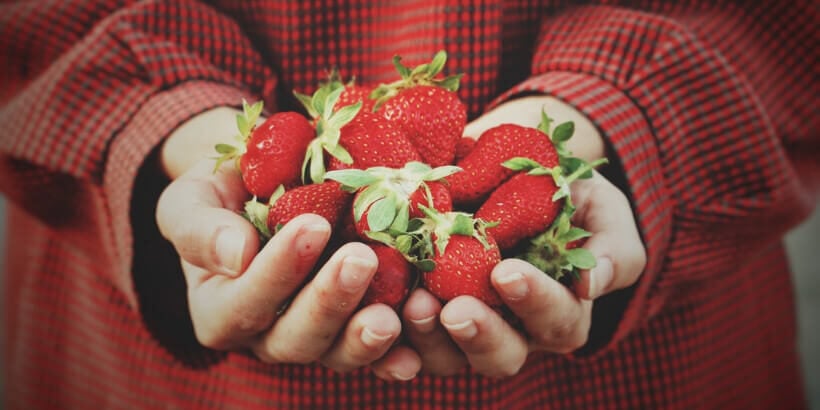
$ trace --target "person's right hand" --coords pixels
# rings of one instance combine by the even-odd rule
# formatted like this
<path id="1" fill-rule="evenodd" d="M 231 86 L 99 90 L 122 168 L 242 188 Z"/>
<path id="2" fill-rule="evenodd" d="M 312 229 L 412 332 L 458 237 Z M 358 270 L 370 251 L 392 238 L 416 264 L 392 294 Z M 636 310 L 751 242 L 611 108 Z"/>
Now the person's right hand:
<path id="1" fill-rule="evenodd" d="M 401 332 L 401 322 L 396 313 L 386 305 L 373 305 L 356 310 L 377 266 L 377 258 L 370 248 L 360 243 L 348 243 L 335 252 L 314 276 L 310 276 L 330 236 L 331 227 L 323 217 L 310 214 L 295 218 L 261 248 L 256 230 L 239 213 L 248 197 L 234 163 L 227 163 L 213 173 L 214 160 L 203 160 L 185 171 L 166 188 L 159 200 L 156 217 L 161 232 L 174 246 L 179 254 L 188 288 L 189 307 L 197 339 L 206 347 L 222 350 L 249 348 L 262 360 L 269 363 L 320 363 L 337 371 L 349 371 L 371 364 L 379 377 L 392 380 L 412 378 L 419 371 L 420 361 L 411 349 L 392 345 Z M 168 169 L 174 165 L 162 164 Z"/>

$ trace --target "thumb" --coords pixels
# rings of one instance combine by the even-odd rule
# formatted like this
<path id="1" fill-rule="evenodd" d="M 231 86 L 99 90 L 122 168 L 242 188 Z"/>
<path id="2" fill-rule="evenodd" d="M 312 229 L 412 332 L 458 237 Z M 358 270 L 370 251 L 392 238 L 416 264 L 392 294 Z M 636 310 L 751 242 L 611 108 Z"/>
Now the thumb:
<path id="1" fill-rule="evenodd" d="M 161 234 L 172 243 L 183 260 L 191 264 L 201 268 L 205 271 L 234 276 L 242 272 L 259 248 L 259 240 L 255 228 L 238 213 L 248 196 L 238 171 L 230 164 L 225 164 L 217 171 L 213 172 L 214 161 L 202 161 L 169 185 L 161 195 L 157 205 L 156 218 Z"/>
<path id="2" fill-rule="evenodd" d="M 583 246 L 596 257 L 597 263 L 594 268 L 581 271 L 580 278 L 576 288 L 579 297 L 591 300 L 615 290 L 630 286 L 637 281 L 646 264 L 646 252 L 640 237 L 630 205 L 625 195 L 616 187 L 595 171 L 593 178 L 576 181 L 572 186 L 572 195 L 577 209 L 572 222 L 593 233 Z"/>

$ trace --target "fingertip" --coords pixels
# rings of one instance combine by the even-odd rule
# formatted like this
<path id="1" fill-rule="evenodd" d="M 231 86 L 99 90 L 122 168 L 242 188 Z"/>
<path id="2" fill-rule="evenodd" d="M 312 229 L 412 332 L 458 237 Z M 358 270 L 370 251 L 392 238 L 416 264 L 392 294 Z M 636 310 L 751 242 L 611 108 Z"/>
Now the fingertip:
<path id="1" fill-rule="evenodd" d="M 578 296 L 584 299 L 591 300 L 598 298 L 610 290 L 614 277 L 614 271 L 612 262 L 609 257 L 599 257 L 596 261 L 596 266 L 588 270 L 582 271 L 578 289 Z"/>
<path id="2" fill-rule="evenodd" d="M 371 364 L 371 368 L 378 377 L 386 381 L 403 382 L 411 381 L 416 378 L 422 367 L 422 360 L 420 355 L 414 350 L 409 347 L 402 345 L 396 345 L 387 352 L 383 358 Z"/>

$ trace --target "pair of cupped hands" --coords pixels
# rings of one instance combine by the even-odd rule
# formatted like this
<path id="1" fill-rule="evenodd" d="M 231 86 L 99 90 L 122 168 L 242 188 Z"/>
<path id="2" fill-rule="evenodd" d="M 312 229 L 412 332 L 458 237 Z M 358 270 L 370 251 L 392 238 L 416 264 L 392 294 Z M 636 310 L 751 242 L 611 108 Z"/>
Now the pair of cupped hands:
<path id="1" fill-rule="evenodd" d="M 249 349 L 263 362 L 295 364 L 318 363 L 341 373 L 368 366 L 378 378 L 391 381 L 408 381 L 420 374 L 451 375 L 469 366 L 475 372 L 495 378 L 517 374 L 531 352 L 571 353 L 585 344 L 590 331 L 592 305 L 595 298 L 637 282 L 647 258 L 626 196 L 597 172 L 593 178 L 574 182 L 570 190 L 577 208 L 574 223 L 593 233 L 584 246 L 597 257 L 597 267 L 583 272 L 573 291 L 518 258 L 503 260 L 493 270 L 491 280 L 507 306 L 521 321 L 515 328 L 491 308 L 471 296 L 461 296 L 443 304 L 423 288 L 413 290 L 400 313 L 381 303 L 360 308 L 358 304 L 378 266 L 374 252 L 362 243 L 346 243 L 321 266 L 315 266 L 331 234 L 331 225 L 321 216 L 306 214 L 293 219 L 262 247 L 253 226 L 238 214 L 248 197 L 236 166 L 227 163 L 214 173 L 214 143 L 228 141 L 236 134 L 234 109 L 220 108 L 203 113 L 184 124 L 167 139 L 161 150 L 161 165 L 173 181 L 160 196 L 156 215 L 161 234 L 171 242 L 179 254 L 187 285 L 189 308 L 197 339 L 206 347 L 222 350 Z M 595 128 L 581 113 L 557 99 L 545 96 L 530 96 L 503 103 L 467 125 L 464 135 L 478 137 L 482 131 L 504 122 L 535 127 L 543 109 L 560 122 L 574 120 L 577 132 L 568 145 L 575 155 L 588 160 L 604 157 L 604 142 Z"/>

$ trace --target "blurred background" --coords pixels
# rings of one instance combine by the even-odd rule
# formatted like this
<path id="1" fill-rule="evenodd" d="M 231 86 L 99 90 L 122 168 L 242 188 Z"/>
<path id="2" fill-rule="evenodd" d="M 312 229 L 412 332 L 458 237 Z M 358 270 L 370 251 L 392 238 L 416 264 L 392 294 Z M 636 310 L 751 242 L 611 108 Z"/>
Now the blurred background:
<path id="1" fill-rule="evenodd" d="M 820 347 L 820 291 L 820 263 L 814 260 L 820 253 L 820 206 L 813 214 L 811 218 L 789 233 L 786 242 L 795 275 L 794 282 L 797 300 L 799 327 L 799 347 L 801 351 L 805 386 L 810 410 L 820 410 Z M 5 216 L 6 204 L 4 198 L 0 195 L 0 247 L 0 294 L 4 294 L 5 234 Z M 0 408 L 2 408 L 5 380 L 5 372 L 0 370 Z M 6 319 L 4 304 L 0 304 L 0 332 L 5 328 L 4 324 Z M 0 352 L 5 350 L 6 338 L 4 334 L 0 333 Z"/>

